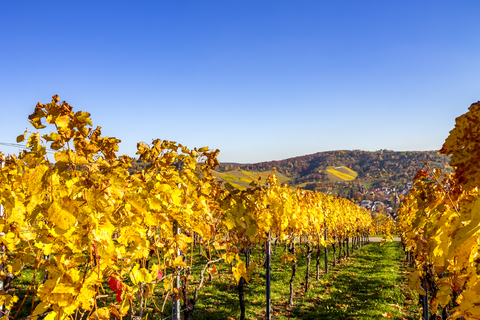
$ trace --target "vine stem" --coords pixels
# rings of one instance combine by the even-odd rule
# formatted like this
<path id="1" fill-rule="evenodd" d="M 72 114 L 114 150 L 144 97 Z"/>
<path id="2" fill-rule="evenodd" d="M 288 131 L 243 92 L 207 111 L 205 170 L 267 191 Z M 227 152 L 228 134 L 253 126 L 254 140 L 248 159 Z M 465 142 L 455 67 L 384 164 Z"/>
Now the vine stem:
<path id="1" fill-rule="evenodd" d="M 37 264 L 34 270 L 32 281 L 33 285 L 33 293 L 31 309 L 30 316 L 33 317 L 34 307 L 35 298 L 36 294 L 36 280 Z M 40 257 L 40 250 L 37 254 L 37 259 L 41 258 Z M 40 261 L 39 262 L 40 264 Z"/>
<path id="2" fill-rule="evenodd" d="M 26 298 L 30 292 L 32 287 L 33 279 L 32 282 L 31 282 L 26 294 L 25 295 L 19 307 L 18 308 L 17 312 L 15 313 L 14 318 L 16 318 L 22 307 L 26 299 Z"/>

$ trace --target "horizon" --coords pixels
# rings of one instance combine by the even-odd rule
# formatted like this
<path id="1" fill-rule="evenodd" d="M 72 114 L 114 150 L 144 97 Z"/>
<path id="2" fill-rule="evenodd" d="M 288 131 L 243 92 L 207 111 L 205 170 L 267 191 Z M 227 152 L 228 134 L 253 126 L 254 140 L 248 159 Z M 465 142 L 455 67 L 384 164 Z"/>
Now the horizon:
<path id="1" fill-rule="evenodd" d="M 243 163 L 227 161 L 226 162 L 220 161 L 220 164 L 223 165 L 227 164 L 230 165 L 244 165 L 261 163 L 268 162 L 279 162 L 294 158 L 297 158 L 312 155 L 319 153 L 323 153 L 339 151 L 353 151 L 370 152 L 372 153 L 385 151 L 396 152 L 434 152 L 439 153 L 437 152 L 441 149 L 436 150 L 390 150 L 386 149 L 372 150 L 350 149 L 329 150 L 325 151 L 321 151 L 308 154 L 294 156 L 289 158 L 285 158 L 280 160 L 270 160 L 248 163 Z M 447 157 L 450 155 L 446 155 Z"/>

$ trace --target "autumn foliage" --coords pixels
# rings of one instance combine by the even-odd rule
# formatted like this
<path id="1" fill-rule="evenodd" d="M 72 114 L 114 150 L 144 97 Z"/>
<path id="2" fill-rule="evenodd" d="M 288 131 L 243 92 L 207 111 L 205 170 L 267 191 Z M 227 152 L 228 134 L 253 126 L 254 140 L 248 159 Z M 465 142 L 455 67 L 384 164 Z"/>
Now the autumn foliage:
<path id="1" fill-rule="evenodd" d="M 269 236 L 291 241 L 298 237 L 327 246 L 322 237 L 326 223 L 330 235 L 353 236 L 372 228 L 370 214 L 347 200 L 277 184 L 274 174 L 268 179 L 269 186 L 255 185 L 244 191 L 219 187 L 210 173 L 218 164 L 218 151 L 207 148 L 190 149 L 176 142 L 155 139 L 151 144 L 139 143 L 137 154 L 147 165 L 141 172 L 129 174 L 132 158 L 117 155 L 119 139 L 102 136 L 100 127 L 94 128 L 88 112 L 74 112 L 72 107 L 55 96 L 49 104 L 38 103 L 29 119 L 36 131 L 26 132 L 17 138 L 18 143 L 27 139 L 27 150 L 18 155 L 0 156 L 4 166 L 0 171 L 0 202 L 6 210 L 0 220 L 0 242 L 5 250 L 4 260 L 5 270 L 0 276 L 19 275 L 26 267 L 46 276 L 44 283 L 32 279 L 30 293 L 41 301 L 30 311 L 33 318 L 48 311 L 47 319 L 81 318 L 85 315 L 95 319 L 120 318 L 128 314 L 141 317 L 148 299 L 152 299 L 156 289 L 166 299 L 172 296 L 185 302 L 193 290 L 187 285 L 197 283 L 196 297 L 204 279 L 194 279 L 191 271 L 193 263 L 193 244 L 203 245 L 208 271 L 215 272 L 214 263 L 233 263 L 232 277 L 248 281 L 256 264 L 246 265 L 239 251 L 250 245 L 267 241 Z M 18 297 L 5 291 L 0 296 L 8 311 L 19 306 Z M 181 288 L 174 284 L 175 274 L 183 274 Z M 49 159 L 47 148 L 55 150 L 54 159 Z M 110 296 L 103 294 L 108 287 L 115 293 Z M 52 132 L 40 134 L 46 128 L 53 128 Z M 294 257 L 285 257 L 286 263 Z"/>
<path id="2" fill-rule="evenodd" d="M 402 237 L 411 258 L 410 286 L 423 296 L 428 293 L 430 309 L 430 314 L 436 314 L 444 319 L 450 316 L 452 320 L 461 317 L 468 319 L 480 319 L 480 307 L 478 300 L 480 289 L 480 271 L 479 267 L 480 257 L 480 193 L 479 189 L 480 177 L 479 167 L 480 155 L 480 102 L 471 105 L 467 113 L 457 118 L 455 128 L 451 131 L 440 152 L 451 156 L 450 163 L 455 172 L 449 174 L 437 169 L 432 169 L 428 164 L 417 174 L 413 189 L 405 199 L 399 214 L 399 221 L 402 231 Z"/>

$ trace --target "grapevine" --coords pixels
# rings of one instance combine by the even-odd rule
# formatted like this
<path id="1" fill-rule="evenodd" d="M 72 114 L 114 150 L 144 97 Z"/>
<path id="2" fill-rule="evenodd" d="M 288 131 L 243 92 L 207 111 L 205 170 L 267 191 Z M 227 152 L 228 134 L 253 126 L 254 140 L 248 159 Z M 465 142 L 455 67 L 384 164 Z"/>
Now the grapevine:
<path id="1" fill-rule="evenodd" d="M 283 242 L 291 249 L 280 257 L 283 263 L 292 265 L 293 276 L 296 268 L 296 244 L 303 243 L 309 256 L 317 247 L 317 279 L 319 249 L 331 245 L 345 249 L 346 240 L 367 235 L 373 230 L 370 213 L 347 200 L 319 193 L 296 189 L 278 183 L 273 172 L 266 185 L 254 185 L 246 190 L 237 190 L 228 185 L 222 188 L 210 173 L 218 164 L 218 151 L 206 147 L 190 149 L 176 142 L 156 139 L 151 144 L 137 143 L 137 154 L 148 166 L 141 171 L 130 175 L 131 158 L 117 155 L 119 139 L 102 136 L 100 127 L 94 128 L 89 113 L 81 111 L 74 112 L 72 106 L 54 96 L 49 104 L 38 103 L 29 119 L 35 130 L 18 136 L 17 143 L 26 140 L 27 150 L 18 155 L 0 156 L 5 165 L 0 171 L 0 202 L 5 208 L 4 216 L 0 218 L 1 244 L 4 249 L 3 262 L 6 268 L 0 275 L 9 282 L 27 268 L 44 277 L 45 281 L 40 283 L 33 277 L 29 292 L 41 302 L 32 305 L 30 316 L 36 320 L 38 315 L 48 313 L 46 319 L 84 318 L 101 319 L 144 316 L 148 301 L 160 295 L 165 302 L 169 299 L 181 300 L 185 307 L 185 318 L 190 319 L 207 273 L 216 273 L 216 264 L 230 264 L 233 278 L 240 285 L 250 281 L 260 265 L 250 261 L 250 250 L 268 241 Z M 23 305 L 19 298 L 5 290 L 0 297 L 8 311 Z M 200 275 L 192 272 L 195 245 L 199 247 L 204 261 Z M 54 161 L 48 158 L 47 148 L 55 150 Z M 305 291 L 309 286 L 308 271 L 305 277 Z M 177 285 L 175 276 L 181 276 L 181 284 Z M 48 127 L 54 131 L 41 134 Z M 326 230 L 328 234 L 327 241 L 322 237 Z M 104 294 L 109 287 L 113 294 Z M 156 306 L 161 313 L 163 306 Z"/>
<path id="2" fill-rule="evenodd" d="M 439 152 L 451 156 L 450 163 L 454 170 L 453 174 L 430 168 L 428 163 L 416 174 L 414 187 L 403 202 L 399 215 L 399 224 L 403 230 L 402 237 L 409 259 L 411 270 L 409 277 L 411 288 L 417 291 L 424 301 L 428 297 L 429 314 L 444 319 L 456 319 L 462 317 L 466 319 L 480 319 L 480 306 L 478 302 L 478 293 L 480 289 L 479 273 L 480 205 L 479 183 L 480 177 L 478 170 L 480 131 L 478 125 L 480 118 L 480 103 L 471 104 L 468 112 L 456 119 L 456 124 Z"/>

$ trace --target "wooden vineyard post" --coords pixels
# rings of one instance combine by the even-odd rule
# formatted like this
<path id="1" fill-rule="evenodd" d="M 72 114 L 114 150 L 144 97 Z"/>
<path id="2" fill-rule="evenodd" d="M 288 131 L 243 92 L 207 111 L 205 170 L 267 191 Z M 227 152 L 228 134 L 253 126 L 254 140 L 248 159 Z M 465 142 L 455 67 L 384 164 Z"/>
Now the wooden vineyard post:
<path id="1" fill-rule="evenodd" d="M 325 228 L 324 233 L 324 237 L 325 243 L 324 252 L 325 258 L 324 256 L 325 262 L 325 272 L 327 275 L 328 271 L 328 255 L 327 240 L 327 225 L 325 220 L 324 225 Z"/>
<path id="2" fill-rule="evenodd" d="M 428 293 L 428 289 L 427 284 L 425 279 L 423 279 L 423 283 L 425 291 L 425 295 L 423 296 L 422 296 L 423 314 L 423 319 L 425 320 L 429 320 L 429 312 Z"/>
<path id="3" fill-rule="evenodd" d="M 270 242 L 271 230 L 270 230 L 267 235 L 266 248 L 266 265 L 265 263 L 266 271 L 266 318 L 267 320 L 271 320 L 271 261 L 270 246 Z"/>
<path id="4" fill-rule="evenodd" d="M 173 293 L 172 296 L 172 320 L 180 320 L 180 299 L 176 299 L 175 295 Z M 177 275 L 175 280 L 174 281 L 174 288 L 179 289 L 181 285 L 180 282 L 180 277 L 179 273 L 180 269 L 181 268 L 177 267 Z M 175 235 L 180 234 L 180 229 L 177 222 L 176 219 L 173 223 L 173 234 Z M 180 255 L 180 252 L 178 248 L 177 251 L 177 255 Z"/>
<path id="5" fill-rule="evenodd" d="M 175 295 L 173 293 L 172 296 L 172 320 L 180 320 L 180 299 L 176 299 Z M 181 288 L 180 275 L 180 268 L 178 267 L 176 268 L 177 274 L 176 278 L 174 281 L 174 286 L 172 286 L 178 290 Z M 181 230 L 179 226 L 178 221 L 174 220 L 173 223 L 173 234 L 174 236 L 181 233 Z M 183 162 L 177 160 L 175 164 L 175 169 L 178 173 L 180 177 L 182 173 L 182 170 Z M 180 250 L 178 248 L 177 250 L 177 255 L 180 256 L 181 254 Z M 178 188 L 182 187 L 180 186 L 182 185 L 178 184 Z"/>
<path id="6" fill-rule="evenodd" d="M 349 236 L 347 236 L 346 239 L 346 245 L 347 253 L 347 257 L 350 257 L 350 253 L 349 242 Z"/>
<path id="7" fill-rule="evenodd" d="M 271 228 L 267 234 L 267 240 L 265 245 L 266 255 L 266 261 L 265 265 L 266 271 L 266 320 L 271 320 L 271 253 L 270 246 Z M 266 183 L 266 188 L 270 188 L 270 184 Z M 268 204 L 266 209 L 270 210 L 270 205 Z"/>

